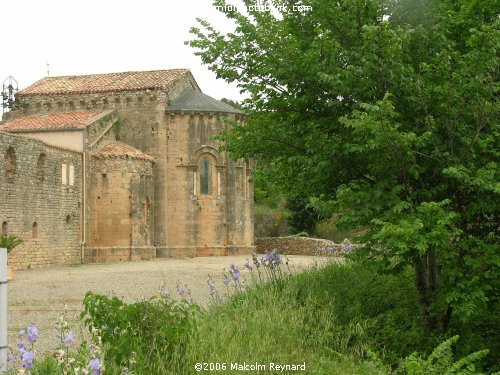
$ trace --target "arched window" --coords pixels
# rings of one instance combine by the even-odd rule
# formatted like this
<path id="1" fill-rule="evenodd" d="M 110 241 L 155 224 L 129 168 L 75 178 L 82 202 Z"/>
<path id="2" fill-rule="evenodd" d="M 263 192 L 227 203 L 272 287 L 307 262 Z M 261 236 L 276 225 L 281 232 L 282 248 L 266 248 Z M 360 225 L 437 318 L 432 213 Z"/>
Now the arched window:
<path id="1" fill-rule="evenodd" d="M 69 224 L 67 225 L 71 224 L 71 216 L 69 215 L 67 215 L 65 220 L 66 224 Z"/>
<path id="2" fill-rule="evenodd" d="M 202 159 L 200 162 L 199 168 L 200 188 L 200 194 L 205 195 L 207 195 L 211 193 L 210 178 L 211 180 L 211 164 L 209 160 L 207 159 Z"/>
<path id="3" fill-rule="evenodd" d="M 10 182 L 14 180 L 17 173 L 17 164 L 15 151 L 13 147 L 9 147 L 4 157 L 4 164 L 6 180 Z"/>
<path id="4" fill-rule="evenodd" d="M 39 182 L 43 182 L 45 179 L 45 169 L 46 159 L 46 155 L 42 153 L 39 156 L 37 163 L 36 171 Z"/>
<path id="5" fill-rule="evenodd" d="M 34 239 L 38 238 L 38 231 L 37 222 L 34 222 L 32 226 L 32 238 Z"/>
<path id="6" fill-rule="evenodd" d="M 7 236 L 8 234 L 8 224 L 5 220 L 2 224 L 2 234 L 3 236 Z"/>

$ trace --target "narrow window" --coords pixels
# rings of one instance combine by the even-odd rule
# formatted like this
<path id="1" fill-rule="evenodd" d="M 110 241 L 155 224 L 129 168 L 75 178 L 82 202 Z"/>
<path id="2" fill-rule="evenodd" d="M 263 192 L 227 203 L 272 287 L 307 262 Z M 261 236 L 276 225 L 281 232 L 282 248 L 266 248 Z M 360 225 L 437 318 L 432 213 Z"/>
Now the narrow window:
<path id="1" fill-rule="evenodd" d="M 69 215 L 67 215 L 65 220 L 66 224 L 69 224 L 67 225 L 71 224 L 71 216 Z"/>
<path id="2" fill-rule="evenodd" d="M 109 107 L 109 103 L 107 98 L 104 98 L 103 101 L 103 107 L 104 109 L 108 109 Z"/>
<path id="3" fill-rule="evenodd" d="M 6 180 L 10 182 L 11 182 L 15 179 L 17 172 L 17 164 L 15 151 L 13 147 L 9 147 L 4 157 L 4 161 Z"/>
<path id="4" fill-rule="evenodd" d="M 42 154 L 39 155 L 36 168 L 37 178 L 39 182 L 43 182 L 45 179 L 45 169 L 46 159 L 46 155 L 42 153 Z"/>
<path id="5" fill-rule="evenodd" d="M 102 188 L 104 189 L 108 189 L 109 184 L 107 175 L 108 174 L 104 173 L 102 175 Z"/>
<path id="6" fill-rule="evenodd" d="M 242 197 L 245 198 L 246 198 L 246 180 L 247 178 L 246 173 L 246 169 L 244 164 L 243 167 L 241 169 L 241 175 L 242 189 L 241 187 L 242 193 Z"/>
<path id="7" fill-rule="evenodd" d="M 210 193 L 210 161 L 206 159 L 202 159 L 200 163 L 200 194 L 205 195 L 211 194 Z"/>
<path id="8" fill-rule="evenodd" d="M 144 204 L 144 215 L 145 221 L 148 225 L 151 221 L 151 217 L 150 206 L 151 205 L 149 197 L 146 197 Z"/>
<path id="9" fill-rule="evenodd" d="M 67 183 L 67 165 L 66 163 L 62 163 L 61 166 L 61 177 L 62 185 L 66 185 Z"/>
<path id="10" fill-rule="evenodd" d="M 221 174 L 219 170 L 217 173 L 217 182 L 218 196 L 221 196 L 222 189 L 221 188 Z"/>
<path id="11" fill-rule="evenodd" d="M 250 181 L 251 177 L 250 161 L 248 161 L 244 164 L 246 164 L 246 179 L 245 183 L 246 199 L 250 199 Z"/>
<path id="12" fill-rule="evenodd" d="M 71 164 L 69 167 L 69 185 L 72 186 L 74 185 L 74 165 Z"/>
<path id="13" fill-rule="evenodd" d="M 32 226 L 32 238 L 34 239 L 38 238 L 38 231 L 37 222 L 34 222 Z"/>
<path id="14" fill-rule="evenodd" d="M 7 236 L 8 234 L 8 224 L 5 220 L 2 224 L 2 234 L 3 236 Z"/>

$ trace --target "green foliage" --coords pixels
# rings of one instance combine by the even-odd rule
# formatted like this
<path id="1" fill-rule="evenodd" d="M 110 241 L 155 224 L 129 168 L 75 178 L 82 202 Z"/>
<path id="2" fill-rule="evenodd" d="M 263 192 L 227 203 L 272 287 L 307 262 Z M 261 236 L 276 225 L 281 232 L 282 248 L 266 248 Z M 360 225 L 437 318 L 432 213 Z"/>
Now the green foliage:
<path id="1" fill-rule="evenodd" d="M 455 336 L 440 344 L 429 356 L 427 359 L 422 359 L 415 353 L 406 358 L 401 364 L 401 368 L 405 374 L 412 375 L 430 375 L 453 374 L 479 374 L 483 372 L 477 372 L 474 363 L 484 358 L 487 354 L 489 350 L 482 350 L 470 354 L 456 362 L 453 359 L 453 354 L 451 346 L 458 341 L 459 336 Z"/>
<path id="2" fill-rule="evenodd" d="M 287 198 L 286 207 L 290 212 L 290 216 L 287 221 L 295 233 L 301 232 L 312 233 L 314 232 L 316 225 L 322 218 L 309 204 L 309 200 L 305 197 L 297 196 L 294 196 Z"/>
<path id="3" fill-rule="evenodd" d="M 354 325 L 359 324 L 363 325 L 365 333 L 361 338 L 351 338 L 351 343 L 357 340 L 362 340 L 366 346 L 382 354 L 384 362 L 394 366 L 400 358 L 404 357 L 417 349 L 425 352 L 429 342 L 422 334 L 419 323 L 418 306 L 415 296 L 415 292 L 410 269 L 396 274 L 381 274 L 372 266 L 358 262 L 351 262 L 345 265 L 332 264 L 314 273 L 304 273 L 297 276 L 299 283 L 297 297 L 300 302 L 313 295 L 319 300 L 331 301 L 328 305 L 339 329 L 348 329 Z M 335 345 L 334 349 L 346 354 L 346 347 L 339 351 L 339 346 Z"/>
<path id="4" fill-rule="evenodd" d="M 254 209 L 254 229 L 255 237 L 277 237 L 289 235 L 291 232 L 287 223 L 287 219 L 290 213 L 281 204 L 275 208 L 272 208 L 266 205 L 260 204 L 255 204 Z"/>
<path id="5" fill-rule="evenodd" d="M 335 314 L 345 306 L 345 301 L 324 298 L 325 287 L 316 288 L 324 281 L 325 274 L 339 270 L 336 266 L 306 271 L 303 275 L 283 278 L 276 282 L 254 285 L 243 293 L 237 293 L 224 302 L 212 306 L 202 314 L 198 322 L 197 340 L 192 341 L 186 360 L 186 369 L 192 368 L 195 362 L 243 363 L 256 362 L 267 364 L 271 362 L 280 363 L 299 363 L 306 362 L 306 372 L 313 374 L 377 374 L 388 373 L 388 368 L 379 362 L 375 362 L 368 353 L 370 336 L 365 323 L 357 320 L 341 324 Z M 273 373 L 264 370 L 263 374 Z M 308 286 L 312 282 L 314 287 Z M 222 373 L 235 373 L 228 371 Z"/>
<path id="6" fill-rule="evenodd" d="M 30 374 L 37 375 L 46 375 L 61 374 L 64 372 L 60 371 L 60 367 L 55 359 L 47 356 L 40 361 L 36 361 L 34 364 L 33 368 L 30 373 Z"/>
<path id="7" fill-rule="evenodd" d="M 221 135 L 230 154 L 236 157 L 255 157 L 265 166 L 268 178 L 288 194 L 307 197 L 326 211 L 325 218 L 337 212 L 336 225 L 341 230 L 365 229 L 366 256 L 386 270 L 398 272 L 409 267 L 413 268 L 417 299 L 423 331 L 430 336 L 448 331 L 455 321 L 470 322 L 487 312 L 497 300 L 500 256 L 498 252 L 499 188 L 498 68 L 499 22 L 497 15 L 498 1 L 388 1 L 376 0 L 335 2 L 320 0 L 306 0 L 313 10 L 306 12 L 272 12 L 250 11 L 248 15 L 234 10 L 223 14 L 236 25 L 234 31 L 224 35 L 202 19 L 192 31 L 193 39 L 187 43 L 217 77 L 236 83 L 250 96 L 243 104 L 249 115 L 248 122 L 234 127 Z M 263 5 L 289 5 L 285 0 L 263 1 Z M 215 0 L 213 5 L 226 6 L 225 0 Z"/>
<path id="8" fill-rule="evenodd" d="M 21 239 L 13 235 L 9 235 L 5 236 L 1 234 L 0 235 L 0 248 L 6 248 L 8 253 L 23 242 Z"/>
<path id="9" fill-rule="evenodd" d="M 106 357 L 112 366 L 117 368 L 128 367 L 135 363 L 134 367 L 137 373 L 171 373 L 172 369 L 184 356 L 189 337 L 196 322 L 199 307 L 183 299 L 177 302 L 168 297 L 158 298 L 154 297 L 148 300 L 127 304 L 116 297 L 110 298 L 88 292 L 84 299 L 84 311 L 81 316 L 85 325 L 92 331 L 97 330 L 106 348 Z"/>

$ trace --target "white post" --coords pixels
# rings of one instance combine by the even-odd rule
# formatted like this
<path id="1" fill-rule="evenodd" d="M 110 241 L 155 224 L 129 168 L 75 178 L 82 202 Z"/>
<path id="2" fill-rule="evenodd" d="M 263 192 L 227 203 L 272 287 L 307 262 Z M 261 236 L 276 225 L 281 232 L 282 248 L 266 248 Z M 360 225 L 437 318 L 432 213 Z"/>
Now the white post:
<path id="1" fill-rule="evenodd" d="M 8 350 L 7 335 L 7 248 L 0 248 L 0 373 L 6 372 L 7 368 L 7 354 Z"/>

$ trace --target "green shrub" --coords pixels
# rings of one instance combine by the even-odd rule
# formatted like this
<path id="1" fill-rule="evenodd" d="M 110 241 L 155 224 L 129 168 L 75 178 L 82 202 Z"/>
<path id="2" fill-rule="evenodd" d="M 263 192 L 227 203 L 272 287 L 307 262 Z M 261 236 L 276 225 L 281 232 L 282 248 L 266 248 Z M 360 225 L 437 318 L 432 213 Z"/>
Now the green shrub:
<path id="1" fill-rule="evenodd" d="M 421 375 L 462 374 L 481 374 L 476 371 L 475 362 L 481 360 L 488 354 L 488 350 L 482 350 L 470 354 L 454 363 L 452 345 L 458 341 L 459 336 L 455 336 L 438 345 L 427 359 L 423 359 L 415 353 L 406 358 L 400 365 L 401 372 L 410 375 Z"/>
<path id="2" fill-rule="evenodd" d="M 264 205 L 258 205 L 256 204 L 254 208 L 255 236 L 258 237 L 276 237 L 288 235 L 291 231 L 287 223 L 287 219 L 289 212 L 283 208 L 281 204 L 274 208 Z"/>
<path id="3" fill-rule="evenodd" d="M 99 333 L 106 352 L 106 359 L 113 368 L 133 367 L 137 373 L 170 373 L 171 369 L 185 356 L 185 349 L 192 333 L 199 311 L 199 307 L 185 299 L 174 301 L 167 295 L 129 304 L 125 303 L 116 297 L 110 298 L 88 292 L 84 299 L 84 311 L 82 315 L 83 322 L 91 332 L 95 330 Z"/>
<path id="4" fill-rule="evenodd" d="M 299 281 L 297 299 L 303 301 L 313 295 L 320 301 L 332 301 L 328 305 L 340 328 L 347 328 L 357 324 L 363 324 L 367 333 L 363 338 L 366 346 L 381 353 L 384 362 L 394 365 L 402 358 L 417 350 L 425 351 L 429 341 L 422 334 L 419 321 L 418 305 L 415 299 L 414 286 L 410 270 L 406 270 L 398 274 L 382 274 L 367 265 L 354 262 L 349 262 L 343 265 L 333 263 L 312 273 L 308 272 L 297 275 Z"/>

